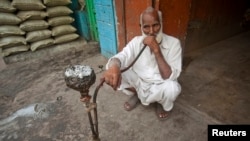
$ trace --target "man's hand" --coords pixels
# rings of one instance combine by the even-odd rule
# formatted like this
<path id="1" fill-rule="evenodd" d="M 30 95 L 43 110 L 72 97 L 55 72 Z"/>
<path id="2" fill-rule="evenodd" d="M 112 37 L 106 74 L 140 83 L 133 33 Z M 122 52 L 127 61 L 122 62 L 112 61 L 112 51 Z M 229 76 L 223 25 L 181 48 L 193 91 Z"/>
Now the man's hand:
<path id="1" fill-rule="evenodd" d="M 156 39 L 155 36 L 148 36 L 144 38 L 143 43 L 144 44 L 148 46 L 149 46 L 150 50 L 154 53 L 159 53 L 160 49 Z"/>
<path id="2" fill-rule="evenodd" d="M 116 65 L 113 65 L 109 67 L 109 69 L 104 72 L 101 78 L 101 80 L 104 80 L 106 84 L 110 85 L 114 90 L 117 90 L 117 87 L 119 87 L 121 83 L 121 74 L 120 67 Z"/>
<path id="3" fill-rule="evenodd" d="M 157 64 L 161 75 L 163 79 L 168 79 L 170 76 L 172 72 L 171 68 L 164 58 L 162 53 L 161 52 L 160 46 L 158 44 L 156 40 L 155 36 L 148 36 L 144 38 L 143 43 L 149 46 L 150 50 L 154 53 Z"/>

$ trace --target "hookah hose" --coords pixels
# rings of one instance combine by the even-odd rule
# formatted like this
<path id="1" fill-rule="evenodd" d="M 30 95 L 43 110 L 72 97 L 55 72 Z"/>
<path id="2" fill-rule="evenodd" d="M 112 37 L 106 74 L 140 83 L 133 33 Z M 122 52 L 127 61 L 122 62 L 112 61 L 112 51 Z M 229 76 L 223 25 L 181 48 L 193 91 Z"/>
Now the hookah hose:
<path id="1" fill-rule="evenodd" d="M 138 54 L 131 64 L 127 67 L 121 70 L 121 74 L 122 73 L 126 71 L 132 66 L 134 65 L 134 64 L 138 59 L 144 50 L 145 50 L 146 46 L 145 44 Z M 97 109 L 95 106 L 94 110 L 94 114 L 95 128 L 95 133 L 94 133 L 98 138 L 99 133 L 98 132 L 98 120 L 97 113 Z M 100 81 L 99 86 L 98 84 L 94 92 L 93 99 L 93 103 L 96 104 L 96 100 L 98 92 L 100 88 L 103 84 L 105 81 L 104 79 Z M 89 117 L 91 124 L 93 125 L 92 119 L 93 118 Z M 89 116 L 91 116 L 90 114 Z"/>
<path id="2" fill-rule="evenodd" d="M 145 44 L 138 54 L 131 64 L 127 67 L 121 70 L 121 74 L 122 73 L 126 71 L 132 66 L 134 65 L 134 64 L 138 59 L 146 47 L 146 46 Z M 100 84 L 96 87 L 93 98 L 93 102 L 96 103 L 96 100 L 97 94 L 100 88 L 103 84 L 105 81 L 106 80 L 101 80 Z"/>

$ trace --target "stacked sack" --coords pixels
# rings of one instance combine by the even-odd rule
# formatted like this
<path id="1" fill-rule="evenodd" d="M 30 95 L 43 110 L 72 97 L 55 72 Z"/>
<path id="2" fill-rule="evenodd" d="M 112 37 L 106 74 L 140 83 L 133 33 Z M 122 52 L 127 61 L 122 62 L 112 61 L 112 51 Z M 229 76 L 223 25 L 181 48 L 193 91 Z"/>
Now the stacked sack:
<path id="1" fill-rule="evenodd" d="M 77 29 L 70 24 L 74 22 L 74 18 L 69 15 L 74 12 L 66 6 L 71 3 L 71 0 L 1 0 L 0 5 L 0 50 L 3 56 L 7 56 L 11 54 L 23 51 L 34 51 L 38 49 L 51 46 L 51 45 L 63 43 L 75 40 L 80 36 L 75 33 Z"/>
<path id="2" fill-rule="evenodd" d="M 21 30 L 25 31 L 26 33 L 26 37 L 25 35 L 26 42 L 30 45 L 30 49 L 33 51 L 37 50 L 37 49 L 46 47 L 50 46 L 54 44 L 54 40 L 51 36 L 51 31 L 47 28 L 49 28 L 49 24 L 46 20 L 47 14 L 45 10 L 46 8 L 44 4 L 43 4 L 41 0 L 13 0 L 11 4 L 14 7 L 18 10 L 17 15 L 22 21 L 19 26 Z"/>
<path id="3" fill-rule="evenodd" d="M 25 33 L 25 31 L 19 28 L 19 24 L 21 23 L 21 20 L 16 14 L 17 9 L 11 5 L 11 1 L 9 0 L 1 0 L 0 5 L 0 49 L 2 53 L 2 56 L 7 56 L 11 54 L 21 52 L 30 50 L 29 49 L 29 45 L 27 45 L 27 43 L 24 37 Z"/>
<path id="4" fill-rule="evenodd" d="M 43 1 L 47 8 L 46 9 L 48 16 L 48 23 L 51 29 L 53 38 L 54 38 L 54 43 L 57 44 L 68 42 L 76 39 L 80 36 L 74 32 L 78 31 L 77 30 L 74 26 L 70 25 L 74 22 L 74 18 L 73 18 L 69 15 L 73 13 L 73 12 L 67 5 L 71 4 L 71 0 L 43 0 Z"/>

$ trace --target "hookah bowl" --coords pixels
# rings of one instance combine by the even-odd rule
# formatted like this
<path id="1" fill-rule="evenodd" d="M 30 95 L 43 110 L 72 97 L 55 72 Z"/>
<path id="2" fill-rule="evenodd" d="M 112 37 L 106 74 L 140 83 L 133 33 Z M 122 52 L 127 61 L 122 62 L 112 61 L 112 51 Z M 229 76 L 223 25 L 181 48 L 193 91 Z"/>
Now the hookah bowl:
<path id="1" fill-rule="evenodd" d="M 88 95 L 89 89 L 95 82 L 96 78 L 96 76 L 93 69 L 88 66 L 76 65 L 75 65 L 67 68 L 65 72 L 65 80 L 66 84 L 68 87 L 80 92 L 82 97 Z"/>
<path id="2" fill-rule="evenodd" d="M 97 110 L 95 101 L 94 103 L 91 103 L 90 101 L 91 97 L 89 94 L 89 88 L 95 83 L 96 77 L 94 70 L 91 67 L 83 65 L 76 65 L 66 68 L 66 69 L 64 74 L 65 78 L 66 85 L 70 88 L 80 92 L 81 96 L 79 101 L 84 102 L 86 107 L 90 124 L 93 136 L 92 135 L 94 141 L 100 141 L 99 136 L 98 129 Z M 91 111 L 93 108 L 94 110 L 94 123 L 93 121 Z"/>

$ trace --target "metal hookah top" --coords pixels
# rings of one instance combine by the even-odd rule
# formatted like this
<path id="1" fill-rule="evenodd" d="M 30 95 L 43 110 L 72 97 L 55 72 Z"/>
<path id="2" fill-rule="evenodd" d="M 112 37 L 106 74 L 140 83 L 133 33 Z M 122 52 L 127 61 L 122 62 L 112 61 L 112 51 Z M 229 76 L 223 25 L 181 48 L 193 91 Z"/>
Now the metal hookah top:
<path id="1" fill-rule="evenodd" d="M 88 92 L 90 87 L 94 84 L 96 80 L 96 76 L 94 71 L 90 66 L 82 65 L 75 65 L 68 67 L 65 71 L 64 76 L 65 74 L 65 81 L 67 86 L 82 93 L 83 93 L 87 94 Z"/>

